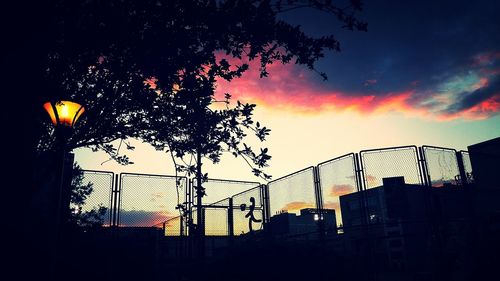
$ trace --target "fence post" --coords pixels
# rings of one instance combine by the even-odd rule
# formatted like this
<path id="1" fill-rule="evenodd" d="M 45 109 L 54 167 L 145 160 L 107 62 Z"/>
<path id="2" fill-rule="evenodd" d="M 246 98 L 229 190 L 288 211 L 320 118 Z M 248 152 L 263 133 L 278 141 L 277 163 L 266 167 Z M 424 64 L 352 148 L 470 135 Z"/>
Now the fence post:
<path id="1" fill-rule="evenodd" d="M 184 236 L 184 216 L 180 216 L 180 223 L 179 221 L 180 227 L 180 232 L 179 234 L 181 237 Z"/>
<path id="2" fill-rule="evenodd" d="M 269 185 L 265 184 L 260 185 L 263 202 L 262 206 L 263 208 L 263 226 L 264 232 L 265 234 L 270 233 L 269 225 L 270 219 L 270 208 L 269 197 L 268 186 Z"/>
<path id="3" fill-rule="evenodd" d="M 432 184 L 429 173 L 428 172 L 428 167 L 425 155 L 425 152 L 423 147 L 418 147 L 419 151 L 421 160 L 422 171 L 425 185 L 431 187 L 432 187 Z"/>
<path id="4" fill-rule="evenodd" d="M 228 228 L 229 236 L 232 237 L 234 236 L 234 225 L 233 208 L 233 199 L 231 196 L 229 199 L 228 216 Z"/>
<path id="5" fill-rule="evenodd" d="M 460 179 L 462 186 L 467 187 L 468 183 L 467 181 L 467 177 L 465 171 L 462 154 L 460 151 L 456 151 L 456 155 L 458 167 L 459 171 Z"/>
<path id="6" fill-rule="evenodd" d="M 359 193 L 360 195 L 358 198 L 360 207 L 362 211 L 364 220 L 364 224 L 369 224 L 369 217 L 368 219 L 369 214 L 366 197 L 366 195 L 364 191 L 367 189 L 365 177 L 363 169 L 363 165 L 361 157 L 358 153 L 355 153 L 355 159 L 354 157 L 355 165 L 355 169 L 358 188 Z"/>
<path id="7" fill-rule="evenodd" d="M 355 156 L 354 159 L 355 163 L 354 165 L 356 178 L 356 182 L 358 191 L 362 191 L 366 188 L 363 187 L 367 187 L 364 184 L 365 180 L 364 177 L 364 173 L 362 169 L 362 163 L 360 159 L 360 157 L 358 153 L 355 153 L 354 156 Z"/>
<path id="8" fill-rule="evenodd" d="M 317 166 L 313 166 L 313 174 L 314 186 L 316 198 L 316 210 L 318 218 L 317 224 L 319 233 L 319 237 L 322 241 L 325 237 L 325 225 L 323 211 L 323 206 L 321 190 L 321 185 L 320 178 L 319 169 Z"/>
<path id="9" fill-rule="evenodd" d="M 114 185 L 112 189 L 111 209 L 110 211 L 111 215 L 111 219 L 110 226 L 116 226 L 118 225 L 118 221 L 117 217 L 118 215 L 117 211 L 119 203 L 118 201 L 119 199 L 118 195 L 120 186 L 120 179 L 121 175 L 116 174 L 115 177 Z"/>
<path id="10" fill-rule="evenodd" d="M 421 152 L 421 148 L 420 147 L 416 147 L 417 150 L 416 151 L 418 169 L 420 180 L 421 185 L 423 186 L 427 186 L 427 178 L 425 175 L 425 163 L 426 163 Z"/>

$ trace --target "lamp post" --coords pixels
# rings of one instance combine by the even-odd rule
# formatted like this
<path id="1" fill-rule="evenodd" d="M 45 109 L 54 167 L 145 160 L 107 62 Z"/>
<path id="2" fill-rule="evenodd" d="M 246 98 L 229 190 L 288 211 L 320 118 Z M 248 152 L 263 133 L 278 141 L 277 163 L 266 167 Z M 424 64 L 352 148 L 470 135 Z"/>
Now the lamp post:
<path id="1" fill-rule="evenodd" d="M 61 233 L 67 219 L 67 214 L 69 210 L 66 205 L 69 205 L 69 200 L 70 192 L 65 188 L 64 173 L 66 154 L 66 147 L 67 139 L 71 130 L 76 122 L 85 110 L 83 106 L 75 102 L 69 101 L 59 101 L 55 102 L 46 102 L 43 106 L 46 111 L 49 115 L 52 122 L 55 127 L 56 147 L 56 155 L 61 161 L 60 174 L 58 186 L 59 186 L 58 194 L 56 226 L 57 240 L 61 239 Z"/>

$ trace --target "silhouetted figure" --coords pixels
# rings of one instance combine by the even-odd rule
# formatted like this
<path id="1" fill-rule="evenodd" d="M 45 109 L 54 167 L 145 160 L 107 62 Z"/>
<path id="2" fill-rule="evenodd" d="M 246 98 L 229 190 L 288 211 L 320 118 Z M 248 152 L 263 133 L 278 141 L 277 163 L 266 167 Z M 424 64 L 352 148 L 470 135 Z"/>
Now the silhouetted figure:
<path id="1" fill-rule="evenodd" d="M 252 232 L 253 230 L 252 226 L 252 222 L 262 222 L 262 220 L 258 219 L 256 219 L 253 213 L 255 209 L 255 198 L 251 196 L 250 201 L 251 203 L 249 207 L 249 212 L 244 216 L 249 219 L 249 232 Z M 240 207 L 241 211 L 245 211 L 246 207 L 246 204 L 241 204 Z"/>

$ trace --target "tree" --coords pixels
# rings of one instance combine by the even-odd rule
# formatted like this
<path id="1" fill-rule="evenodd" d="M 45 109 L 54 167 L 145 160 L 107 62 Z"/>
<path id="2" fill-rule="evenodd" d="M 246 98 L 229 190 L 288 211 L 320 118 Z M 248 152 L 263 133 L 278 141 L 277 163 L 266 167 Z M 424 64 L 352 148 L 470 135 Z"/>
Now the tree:
<path id="1" fill-rule="evenodd" d="M 203 196 L 201 164 L 202 156 L 218 163 L 222 151 L 226 150 L 245 159 L 255 175 L 270 178 L 260 170 L 270 158 L 265 147 L 258 154 L 242 141 L 247 136 L 245 129 L 254 131 L 261 141 L 270 131 L 251 119 L 254 105 L 237 103 L 234 108 L 229 107 L 230 93 L 225 96 L 226 109 L 215 110 L 210 107 L 215 102 L 214 91 L 216 79 L 230 80 L 243 74 L 248 68 L 247 64 L 232 65 L 225 59 L 216 59 L 216 52 L 238 59 L 260 60 L 260 77 L 268 76 L 267 66 L 275 62 L 302 64 L 315 71 L 314 63 L 328 50 L 340 51 L 339 42 L 332 36 L 314 38 L 304 33 L 300 28 L 278 19 L 276 15 L 294 9 L 309 7 L 332 14 L 348 29 L 366 30 L 366 24 L 356 19 L 354 14 L 362 8 L 360 0 L 351 0 L 345 8 L 340 8 L 330 1 L 231 1 L 160 1 L 146 0 L 139 3 L 131 0 L 110 1 L 92 0 L 79 3 L 72 1 L 62 1 L 56 4 L 47 63 L 46 77 L 53 85 L 62 85 L 63 92 L 75 99 L 87 102 L 88 111 L 98 113 L 82 118 L 82 125 L 71 139 L 72 147 L 92 145 L 95 150 L 102 149 L 122 164 L 129 163 L 128 157 L 116 154 L 118 150 L 108 143 L 112 140 L 139 137 L 161 149 L 169 149 L 174 160 L 188 154 L 196 156 L 196 165 L 177 165 L 177 171 L 190 171 L 198 176 L 197 192 L 199 199 Z M 172 90 L 173 84 L 181 88 Z M 325 80 L 327 74 L 319 73 Z"/>
<path id="2" fill-rule="evenodd" d="M 100 57 L 81 74 L 75 71 L 69 72 L 61 85 L 69 95 L 69 99 L 83 104 L 87 110 L 71 131 L 66 141 L 66 146 L 69 151 L 79 147 L 92 147 L 94 151 L 102 150 L 109 154 L 116 162 L 126 165 L 131 163 L 126 155 L 120 155 L 118 150 L 109 143 L 118 139 L 124 141 L 129 137 L 140 137 L 142 126 L 147 119 L 147 115 L 155 97 L 150 87 L 144 83 L 145 79 L 140 73 L 132 70 L 116 71 L 111 71 L 107 59 Z M 55 129 L 52 124 L 45 122 L 42 136 L 38 146 L 39 151 L 51 150 L 55 149 Z M 124 142 L 128 149 L 135 149 L 127 143 Z"/>
<path id="3" fill-rule="evenodd" d="M 141 84 L 147 79 L 154 78 L 158 89 L 168 93 L 173 84 L 178 83 L 185 73 L 200 73 L 203 68 L 209 66 L 216 71 L 215 76 L 228 80 L 240 75 L 248 68 L 245 64 L 233 66 L 224 59 L 217 61 L 215 53 L 220 52 L 234 58 L 259 59 L 261 76 L 268 76 L 267 65 L 274 62 L 303 64 L 315 71 L 314 64 L 327 50 L 340 51 L 339 42 L 332 36 L 314 38 L 304 33 L 299 26 L 294 26 L 278 19 L 276 15 L 294 9 L 310 7 L 332 14 L 348 29 L 366 30 L 366 24 L 356 19 L 354 14 L 362 9 L 361 0 L 351 0 L 343 9 L 327 0 L 291 1 L 187 1 L 181 0 L 167 1 L 147 0 L 139 2 L 131 0 L 92 0 L 83 2 L 71 1 L 58 1 L 53 7 L 53 14 L 48 16 L 51 20 L 46 32 L 47 52 L 45 77 L 51 94 L 60 99 L 68 97 L 86 102 L 88 111 L 98 112 L 97 116 L 83 116 L 81 130 L 75 130 L 72 147 L 89 146 L 106 151 L 115 159 L 127 164 L 127 157 L 117 157 L 116 149 L 108 144 L 112 139 L 121 139 L 136 135 L 136 130 L 142 130 L 143 111 L 152 103 L 142 102 L 149 95 L 140 95 L 150 90 L 147 85 Z M 123 116 L 128 112 L 137 119 Z M 325 79 L 327 74 L 320 73 Z"/>
<path id="4" fill-rule="evenodd" d="M 243 104 L 238 101 L 233 107 L 230 102 L 231 96 L 227 92 L 223 101 L 215 101 L 214 94 L 217 71 L 217 67 L 211 66 L 202 71 L 185 72 L 173 91 L 165 92 L 159 92 L 157 105 L 155 105 L 149 120 L 150 127 L 142 137 L 143 140 L 153 145 L 159 150 L 167 149 L 176 167 L 176 172 L 185 172 L 189 175 L 196 175 L 197 182 L 195 186 L 198 211 L 202 206 L 202 197 L 206 194 L 202 184 L 207 178 L 208 174 L 202 174 L 202 159 L 206 158 L 214 163 L 218 163 L 223 152 L 230 152 L 236 157 L 242 157 L 251 168 L 254 175 L 269 181 L 270 176 L 262 171 L 270 158 L 267 148 L 261 148 L 259 153 L 255 153 L 250 146 L 243 142 L 249 132 L 253 133 L 260 141 L 264 141 L 270 130 L 251 119 L 255 104 Z M 187 210 L 183 204 L 179 204 L 178 208 L 186 214 Z M 201 221 L 201 212 L 197 212 L 199 221 Z M 186 161 L 185 156 L 190 157 L 191 161 Z"/>
<path id="5" fill-rule="evenodd" d="M 104 222 L 104 217 L 108 209 L 101 204 L 89 210 L 83 210 L 83 207 L 90 194 L 94 191 L 93 187 L 93 183 L 89 182 L 84 185 L 83 178 L 84 178 L 83 171 L 78 164 L 75 163 L 73 167 L 70 198 L 70 211 L 69 224 L 75 227 L 88 228 L 93 228 L 102 226 Z"/>

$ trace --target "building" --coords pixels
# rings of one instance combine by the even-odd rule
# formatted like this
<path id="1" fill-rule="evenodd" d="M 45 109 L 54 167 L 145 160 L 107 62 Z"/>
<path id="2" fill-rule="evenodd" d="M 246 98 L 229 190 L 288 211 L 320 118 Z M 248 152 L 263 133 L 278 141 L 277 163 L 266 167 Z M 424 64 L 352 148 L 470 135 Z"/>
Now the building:
<path id="1" fill-rule="evenodd" d="M 495 189 L 500 190 L 499 172 L 500 170 L 500 137 L 469 146 L 467 147 L 470 154 L 471 164 L 473 169 L 474 183 L 476 188 L 483 189 Z"/>
<path id="2" fill-rule="evenodd" d="M 403 177 L 383 178 L 383 185 L 363 191 L 340 196 L 340 201 L 344 226 L 344 233 L 348 251 L 355 255 L 370 256 L 378 268 L 384 268 L 388 267 L 402 269 L 410 267 L 415 268 L 425 267 L 431 252 L 433 225 L 432 227 L 431 213 L 433 202 L 431 194 L 432 190 L 419 185 L 406 184 Z M 442 187 L 439 191 L 445 191 Z"/>
<path id="3" fill-rule="evenodd" d="M 332 230 L 328 233 L 336 233 L 336 223 L 335 210 L 331 209 L 323 210 L 321 214 L 314 208 L 307 208 L 300 210 L 300 216 L 293 213 L 284 212 L 271 217 L 269 225 L 272 234 L 278 236 L 303 236 L 303 238 L 312 238 L 317 237 L 320 229 L 319 221 L 323 222 L 326 230 Z"/>

